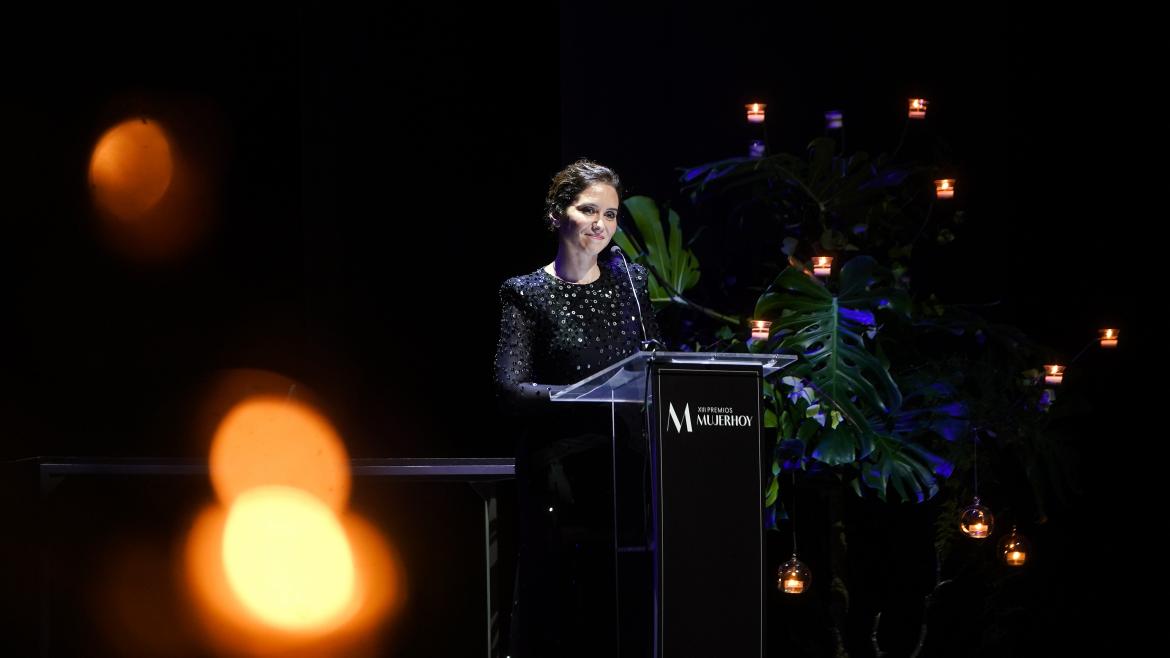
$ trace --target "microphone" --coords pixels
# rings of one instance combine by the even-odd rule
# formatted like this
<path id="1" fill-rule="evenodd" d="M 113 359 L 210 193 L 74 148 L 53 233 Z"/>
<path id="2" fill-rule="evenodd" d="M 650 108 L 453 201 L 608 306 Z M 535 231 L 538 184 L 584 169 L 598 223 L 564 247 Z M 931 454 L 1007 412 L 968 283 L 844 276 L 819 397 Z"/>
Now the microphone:
<path id="1" fill-rule="evenodd" d="M 630 273 L 629 264 L 623 251 L 618 245 L 612 245 L 610 251 L 621 257 L 633 297 L 636 305 L 639 321 L 643 335 L 643 340 L 640 347 L 644 351 L 655 351 L 660 348 L 665 347 L 656 339 L 649 339 L 646 331 L 639 300 L 635 286 Z"/>

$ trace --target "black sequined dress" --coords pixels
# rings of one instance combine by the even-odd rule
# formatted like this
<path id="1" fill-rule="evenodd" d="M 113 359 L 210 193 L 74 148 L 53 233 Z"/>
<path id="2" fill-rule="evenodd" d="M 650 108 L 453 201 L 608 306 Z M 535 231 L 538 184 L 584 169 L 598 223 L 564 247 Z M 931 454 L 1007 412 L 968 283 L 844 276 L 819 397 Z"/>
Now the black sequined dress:
<path id="1" fill-rule="evenodd" d="M 632 454 L 642 451 L 641 410 L 631 405 L 619 406 L 614 417 L 608 404 L 549 402 L 549 395 L 637 351 L 644 336 L 630 280 L 637 291 L 647 337 L 660 338 L 648 295 L 648 271 L 631 262 L 628 276 L 622 259 L 599 263 L 602 275 L 589 284 L 569 284 L 542 270 L 509 279 L 500 287 L 500 330 L 495 361 L 496 393 L 517 434 L 517 480 L 520 509 L 520 559 L 517 602 L 513 609 L 511 656 L 613 655 L 615 645 L 613 554 L 613 435 L 617 435 L 617 450 Z M 631 477 L 637 482 L 641 477 L 640 466 Z M 619 481 L 630 479 L 619 471 Z"/>
<path id="2" fill-rule="evenodd" d="M 497 391 L 506 407 L 513 411 L 531 410 L 533 402 L 547 401 L 550 391 L 579 380 L 637 351 L 642 340 L 642 330 L 638 318 L 638 309 L 630 289 L 630 278 L 636 289 L 648 337 L 657 338 L 658 334 L 647 292 L 647 270 L 631 262 L 628 279 L 622 260 L 600 265 L 601 276 L 593 282 L 585 284 L 567 283 L 541 269 L 530 274 L 509 278 L 500 288 L 501 322 L 495 365 L 495 379 Z"/>

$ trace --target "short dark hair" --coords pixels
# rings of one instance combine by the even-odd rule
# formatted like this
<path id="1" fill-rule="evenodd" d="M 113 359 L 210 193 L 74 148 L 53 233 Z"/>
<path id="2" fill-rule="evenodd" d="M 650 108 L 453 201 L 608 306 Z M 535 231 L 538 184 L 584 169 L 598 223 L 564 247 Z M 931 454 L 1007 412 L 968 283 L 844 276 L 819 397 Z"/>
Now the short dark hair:
<path id="1" fill-rule="evenodd" d="M 620 200 L 622 191 L 619 177 L 615 171 L 598 163 L 585 159 L 580 159 L 564 168 L 554 176 L 547 193 L 545 205 L 545 223 L 553 231 L 551 216 L 556 215 L 564 215 L 569 207 L 585 189 L 597 184 L 607 184 L 614 188 Z"/>

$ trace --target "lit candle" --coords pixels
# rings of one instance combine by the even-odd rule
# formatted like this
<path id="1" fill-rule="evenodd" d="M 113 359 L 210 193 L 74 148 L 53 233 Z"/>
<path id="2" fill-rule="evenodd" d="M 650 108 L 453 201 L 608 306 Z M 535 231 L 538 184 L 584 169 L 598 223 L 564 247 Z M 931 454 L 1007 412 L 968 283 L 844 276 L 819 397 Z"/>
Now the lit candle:
<path id="1" fill-rule="evenodd" d="M 745 106 L 747 111 L 747 120 L 751 123 L 759 124 L 765 122 L 765 112 L 766 104 L 762 103 L 750 103 Z"/>
<path id="2" fill-rule="evenodd" d="M 813 271 L 815 276 L 822 277 L 830 276 L 833 259 L 834 258 L 822 256 L 813 258 Z"/>
<path id="3" fill-rule="evenodd" d="M 1024 564 L 1026 559 L 1026 552 L 1015 550 L 1017 551 L 1012 551 L 1007 554 L 1006 559 L 1007 563 L 1012 566 L 1020 566 Z"/>
<path id="4" fill-rule="evenodd" d="M 954 194 L 955 179 L 940 179 L 935 181 L 936 191 L 936 197 L 940 199 L 948 198 L 952 198 Z"/>
<path id="5" fill-rule="evenodd" d="M 794 553 L 792 558 L 781 565 L 777 572 L 777 578 L 776 585 L 779 590 L 791 594 L 800 594 L 811 582 L 811 572 L 797 558 Z"/>
<path id="6" fill-rule="evenodd" d="M 994 517 L 989 509 L 982 505 L 977 495 L 971 504 L 961 511 L 959 521 L 959 529 L 964 535 L 973 539 L 984 539 L 990 535 L 994 522 Z"/>
<path id="7" fill-rule="evenodd" d="M 768 340 L 770 333 L 771 321 L 761 320 L 751 320 L 751 338 L 754 340 Z"/>
<path id="8" fill-rule="evenodd" d="M 1110 348 L 1114 348 L 1118 346 L 1119 331 L 1112 329 L 1101 329 L 1099 333 L 1100 337 L 1100 343 L 1101 347 Z"/>
<path id="9" fill-rule="evenodd" d="M 1045 375 L 1044 380 L 1046 384 L 1058 385 L 1062 383 L 1063 377 L 1065 370 L 1065 366 L 1059 365 L 1044 365 Z"/>
<path id="10" fill-rule="evenodd" d="M 749 146 L 749 157 L 756 159 L 764 157 L 766 150 L 766 144 L 761 140 L 753 140 Z"/>
<path id="11" fill-rule="evenodd" d="M 911 98 L 909 101 L 909 118 L 918 119 L 923 119 L 925 116 L 928 102 L 926 99 L 916 98 Z"/>
<path id="12" fill-rule="evenodd" d="M 825 113 L 826 128 L 830 130 L 839 129 L 843 128 L 843 116 L 842 112 L 836 110 L 832 110 Z"/>

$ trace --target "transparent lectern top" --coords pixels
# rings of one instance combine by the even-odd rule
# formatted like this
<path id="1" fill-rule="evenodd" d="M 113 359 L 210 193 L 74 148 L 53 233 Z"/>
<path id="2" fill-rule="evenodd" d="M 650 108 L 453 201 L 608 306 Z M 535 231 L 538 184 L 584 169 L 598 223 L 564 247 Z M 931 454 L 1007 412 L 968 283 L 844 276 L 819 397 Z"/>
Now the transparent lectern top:
<path id="1" fill-rule="evenodd" d="M 648 365 L 651 359 L 658 364 L 735 365 L 761 366 L 764 377 L 771 375 L 795 361 L 797 357 L 792 355 L 702 352 L 654 352 L 640 351 L 552 395 L 550 399 L 557 402 L 599 402 L 642 403 L 645 398 L 645 390 Z"/>

